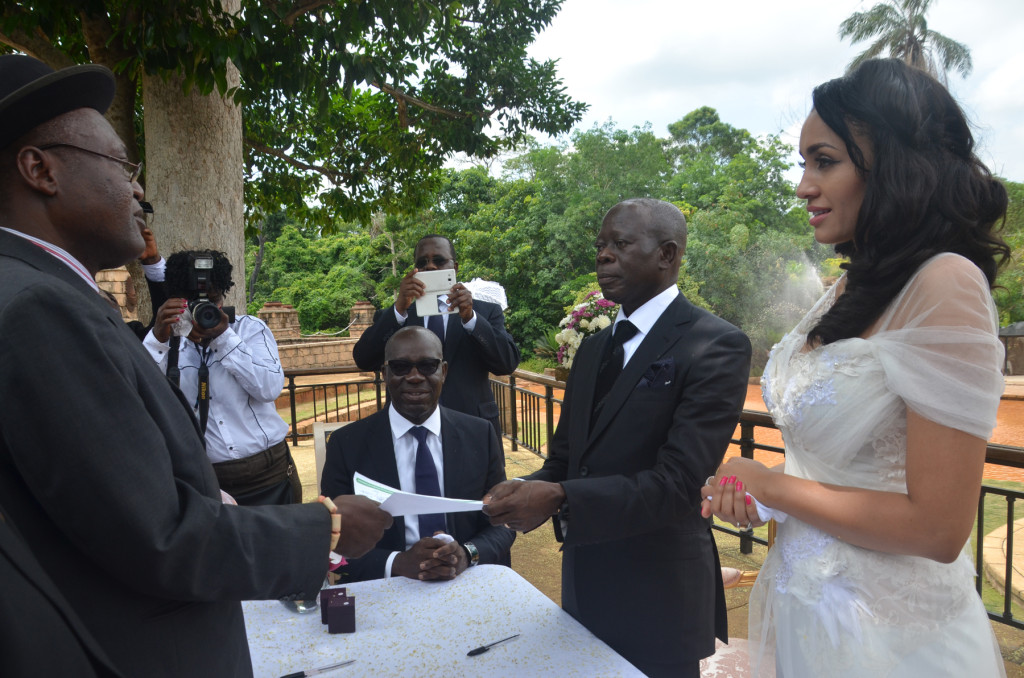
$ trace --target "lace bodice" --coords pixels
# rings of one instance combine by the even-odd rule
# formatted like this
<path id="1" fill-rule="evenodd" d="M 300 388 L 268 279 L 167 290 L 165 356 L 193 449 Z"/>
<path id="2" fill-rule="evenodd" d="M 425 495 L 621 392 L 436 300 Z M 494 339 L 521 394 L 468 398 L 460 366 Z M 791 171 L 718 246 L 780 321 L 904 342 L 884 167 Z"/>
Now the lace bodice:
<path id="1" fill-rule="evenodd" d="M 985 439 L 991 435 L 1003 385 L 1001 373 L 1003 350 L 997 336 L 996 312 L 983 274 L 966 259 L 950 253 L 933 257 L 913 276 L 868 337 L 846 339 L 808 351 L 806 334 L 834 302 L 838 284 L 831 288 L 792 332 L 773 348 L 761 382 L 765 403 L 786 441 L 788 473 L 843 485 L 904 492 L 906 405 L 923 416 Z"/>
<path id="2" fill-rule="evenodd" d="M 986 439 L 990 436 L 1003 386 L 1001 371 L 1003 350 L 998 338 L 995 311 L 984 275 L 971 263 L 958 255 L 941 254 L 928 261 L 910 280 L 866 337 L 842 340 L 808 351 L 806 334 L 834 302 L 839 283 L 829 290 L 792 332 L 773 348 L 761 382 L 764 401 L 786 443 L 786 473 L 839 485 L 905 493 L 906 433 L 907 406 L 927 418 Z M 947 565 L 919 557 L 893 555 L 852 546 L 790 517 L 780 528 L 754 592 L 769 615 L 776 596 L 790 597 L 813 612 L 804 633 L 816 635 L 821 647 L 822 670 L 834 663 L 835 653 L 859 644 L 866 623 L 900 629 L 900 643 L 914 645 L 976 601 L 971 556 L 965 551 L 955 563 Z M 874 660 L 881 675 L 895 656 L 880 650 Z"/>

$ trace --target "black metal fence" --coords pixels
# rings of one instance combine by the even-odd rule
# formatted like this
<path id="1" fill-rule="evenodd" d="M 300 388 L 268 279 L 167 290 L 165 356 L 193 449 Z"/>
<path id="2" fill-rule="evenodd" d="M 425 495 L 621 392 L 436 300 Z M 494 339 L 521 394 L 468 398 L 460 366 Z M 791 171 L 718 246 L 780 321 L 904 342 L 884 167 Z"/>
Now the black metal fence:
<path id="1" fill-rule="evenodd" d="M 291 412 L 291 436 L 293 444 L 301 438 L 311 437 L 312 421 L 342 421 L 359 419 L 382 408 L 385 401 L 384 387 L 379 372 L 369 378 L 355 367 L 323 370 L 292 370 L 286 372 L 288 400 Z M 544 458 L 547 442 L 553 434 L 562 402 L 561 393 L 565 383 L 551 377 L 518 370 L 512 376 L 491 379 L 491 387 L 500 411 L 501 427 L 513 450 L 523 447 Z M 1005 566 L 1001 613 L 988 612 L 992 620 L 1024 630 L 1024 620 L 1013 615 L 1013 557 L 1015 510 L 1015 501 L 1024 498 L 1024 492 L 982 484 L 978 507 L 976 537 L 976 585 L 980 594 L 982 589 L 986 505 L 996 497 L 1004 497 L 1006 505 Z M 752 459 L 756 450 L 785 453 L 784 447 L 757 442 L 757 431 L 776 428 L 770 416 L 763 412 L 743 410 L 740 420 L 740 436 L 731 442 L 739 446 L 741 455 Z M 1015 468 L 1024 468 L 1024 448 L 989 444 L 985 463 Z M 755 543 L 767 546 L 769 541 L 754 534 L 752 530 L 735 529 L 715 524 L 714 529 L 738 537 L 742 553 L 750 554 Z"/>

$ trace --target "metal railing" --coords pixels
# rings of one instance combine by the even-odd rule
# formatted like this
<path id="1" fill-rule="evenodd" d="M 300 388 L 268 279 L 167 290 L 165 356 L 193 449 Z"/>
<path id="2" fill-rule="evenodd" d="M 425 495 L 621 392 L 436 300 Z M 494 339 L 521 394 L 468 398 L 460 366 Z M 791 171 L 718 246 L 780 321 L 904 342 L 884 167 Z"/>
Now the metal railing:
<path id="1" fill-rule="evenodd" d="M 379 371 L 369 378 L 355 367 L 320 370 L 286 370 L 288 396 L 291 412 L 291 435 L 293 444 L 301 438 L 311 437 L 312 433 L 299 430 L 315 421 L 342 421 L 359 419 L 383 407 L 385 394 Z M 491 387 L 500 411 L 501 430 L 514 451 L 521 446 L 544 458 L 547 441 L 551 439 L 557 424 L 556 409 L 560 409 L 562 398 L 559 394 L 565 383 L 543 375 L 518 370 L 511 376 L 491 379 Z M 1000 496 L 1005 497 L 1006 507 L 1005 566 L 1001 613 L 988 612 L 990 619 L 1023 630 L 1024 621 L 1013 614 L 1013 558 L 1015 501 L 1024 498 L 1024 492 L 982 484 L 978 506 L 976 537 L 976 587 L 981 594 L 984 564 L 985 512 L 986 500 Z M 739 420 L 740 436 L 730 441 L 739 447 L 741 456 L 752 459 L 756 451 L 761 450 L 785 454 L 784 447 L 757 442 L 757 430 L 777 429 L 770 416 L 763 412 L 744 410 Z M 986 463 L 1013 468 L 1024 468 L 1024 448 L 989 444 L 986 453 Z M 754 534 L 753 530 L 734 529 L 716 524 L 713 529 L 739 538 L 741 553 L 750 554 L 754 543 L 768 546 L 768 541 Z M 324 379 L 337 374 L 338 380 Z"/>
<path id="2" fill-rule="evenodd" d="M 285 370 L 286 384 L 284 390 L 287 394 L 290 411 L 290 434 L 292 445 L 297 444 L 299 438 L 311 438 L 313 421 L 330 422 L 358 420 L 367 414 L 380 410 L 384 404 L 384 390 L 379 371 L 369 377 L 356 367 L 343 368 Z M 367 403 L 371 409 L 365 413 Z"/>

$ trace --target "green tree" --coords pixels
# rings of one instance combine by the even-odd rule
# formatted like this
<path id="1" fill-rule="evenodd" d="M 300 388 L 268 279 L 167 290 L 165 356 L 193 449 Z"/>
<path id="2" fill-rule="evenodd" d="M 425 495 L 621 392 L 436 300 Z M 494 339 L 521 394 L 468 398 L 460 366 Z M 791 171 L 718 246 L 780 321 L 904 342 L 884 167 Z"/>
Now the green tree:
<path id="1" fill-rule="evenodd" d="M 672 159 L 674 171 L 666 188 L 671 199 L 690 205 L 699 210 L 708 210 L 727 202 L 732 209 L 742 208 L 752 214 L 755 220 L 765 228 L 806 230 L 786 217 L 795 200 L 795 190 L 784 174 L 792 164 L 787 160 L 793 149 L 781 141 L 777 135 L 769 135 L 762 139 L 755 138 L 746 130 L 737 128 L 720 120 L 718 112 L 707 106 L 693 111 L 680 120 L 669 125 L 670 138 L 666 142 L 666 150 Z"/>
<path id="2" fill-rule="evenodd" d="M 973 68 L 970 51 L 965 45 L 928 28 L 926 15 L 933 0 L 886 0 L 863 12 L 854 13 L 840 24 L 839 33 L 840 38 L 849 38 L 853 43 L 874 39 L 870 46 L 853 60 L 849 67 L 853 68 L 865 60 L 881 56 L 887 56 L 900 59 L 910 65 L 920 68 L 945 81 L 947 72 L 954 69 L 966 78 Z"/>
<path id="3" fill-rule="evenodd" d="M 586 107 L 566 96 L 552 61 L 540 63 L 528 57 L 525 49 L 558 12 L 560 0 L 441 0 L 437 2 L 262 0 L 97 0 L 87 3 L 44 0 L 6 3 L 0 9 L 0 44 L 40 58 L 55 68 L 90 61 L 110 66 L 118 76 L 118 98 L 109 116 L 134 160 L 145 155 L 147 187 L 158 210 L 161 247 L 168 250 L 204 246 L 225 250 L 231 260 L 242 260 L 244 203 L 255 223 L 285 207 L 295 219 L 330 229 L 341 218 L 369 223 L 372 214 L 427 205 L 440 167 L 455 151 L 486 158 L 523 139 L 530 130 L 551 134 L 568 131 Z"/>
<path id="4" fill-rule="evenodd" d="M 1000 324 L 1004 326 L 1017 322 L 1024 321 L 1024 260 L 1024 183 L 1004 181 L 1009 197 L 1009 205 L 1001 234 L 1012 249 L 1012 259 L 999 275 L 993 293 L 999 313 Z"/>

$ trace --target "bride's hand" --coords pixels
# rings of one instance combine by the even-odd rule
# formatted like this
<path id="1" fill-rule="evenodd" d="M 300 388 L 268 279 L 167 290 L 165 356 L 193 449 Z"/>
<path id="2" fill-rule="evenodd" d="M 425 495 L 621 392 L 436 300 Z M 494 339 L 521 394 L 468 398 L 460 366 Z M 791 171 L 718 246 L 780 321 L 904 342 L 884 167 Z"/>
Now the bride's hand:
<path id="1" fill-rule="evenodd" d="M 720 468 L 715 476 L 709 478 L 707 483 L 701 488 L 702 503 L 701 508 L 702 516 L 709 517 L 713 514 L 722 520 L 744 528 L 756 527 L 765 524 L 758 517 L 757 510 L 749 491 L 749 479 L 756 478 L 762 473 L 769 471 L 764 465 L 752 460 L 739 457 L 730 460 Z"/>

